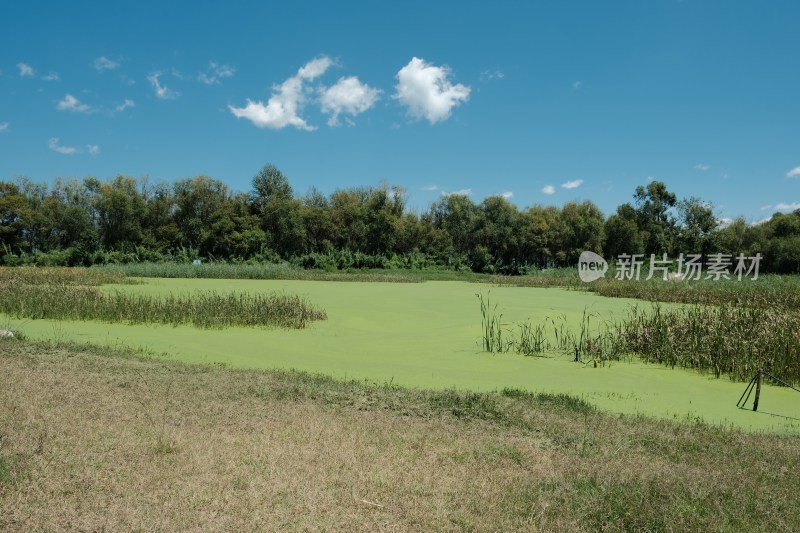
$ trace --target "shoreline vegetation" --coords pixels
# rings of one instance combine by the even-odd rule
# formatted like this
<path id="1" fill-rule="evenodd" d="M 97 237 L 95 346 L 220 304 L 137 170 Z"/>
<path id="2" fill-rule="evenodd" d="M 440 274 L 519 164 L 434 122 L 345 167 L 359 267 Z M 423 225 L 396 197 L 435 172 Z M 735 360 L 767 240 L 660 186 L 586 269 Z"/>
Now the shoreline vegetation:
<path id="1" fill-rule="evenodd" d="M 694 419 L 671 421 L 603 413 L 579 398 L 506 389 L 491 393 L 407 389 L 388 384 L 335 380 L 325 376 L 289 371 L 238 370 L 147 358 L 106 348 L 0 339 L 0 375 L 5 376 L 0 406 L 0 530 L 51 530 L 69 526 L 80 530 L 284 529 L 289 523 L 297 529 L 371 531 L 381 530 L 713 531 L 800 530 L 800 502 L 791 465 L 800 463 L 799 437 L 751 433 L 705 424 Z"/>

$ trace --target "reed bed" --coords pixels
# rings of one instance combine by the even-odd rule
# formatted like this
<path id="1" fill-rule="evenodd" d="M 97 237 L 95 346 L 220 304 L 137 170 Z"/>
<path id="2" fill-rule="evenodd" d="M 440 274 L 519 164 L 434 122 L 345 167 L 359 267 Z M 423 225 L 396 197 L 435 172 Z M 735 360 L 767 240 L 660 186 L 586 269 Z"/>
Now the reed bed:
<path id="1" fill-rule="evenodd" d="M 202 328 L 220 328 L 236 326 L 253 327 L 276 327 L 298 329 L 306 327 L 310 321 L 327 319 L 326 313 L 299 296 L 279 292 L 263 294 L 233 293 L 219 293 L 212 291 L 197 291 L 190 294 L 158 297 L 115 291 L 106 294 L 94 287 L 59 283 L 46 283 L 37 285 L 17 283 L 0 283 L 0 290 L 3 294 L 0 304 L 0 313 L 5 313 L 17 318 L 69 320 L 92 320 L 133 324 L 146 324 L 191 325 Z"/>
<path id="2" fill-rule="evenodd" d="M 135 283 L 120 271 L 114 271 L 74 267 L 70 268 L 60 267 L 0 267 L 0 286 L 26 284 L 33 285 L 56 284 L 95 286 L 107 284 L 128 284 Z"/>

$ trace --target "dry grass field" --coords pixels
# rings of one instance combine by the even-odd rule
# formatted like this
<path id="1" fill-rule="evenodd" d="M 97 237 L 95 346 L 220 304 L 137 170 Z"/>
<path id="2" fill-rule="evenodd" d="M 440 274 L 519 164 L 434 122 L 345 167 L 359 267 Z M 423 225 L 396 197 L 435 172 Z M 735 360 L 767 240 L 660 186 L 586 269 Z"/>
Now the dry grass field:
<path id="1" fill-rule="evenodd" d="M 147 359 L 96 348 L 39 344 L 0 338 L 0 530 L 7 531 L 589 531 L 787 531 L 800 529 L 800 507 L 795 466 L 800 464 L 800 440 L 796 437 L 747 434 L 688 421 L 674 422 L 608 415 L 567 396 L 534 395 L 509 390 L 486 394 L 408 390 L 385 385 L 334 381 L 325 377 L 289 372 L 244 371 Z"/>

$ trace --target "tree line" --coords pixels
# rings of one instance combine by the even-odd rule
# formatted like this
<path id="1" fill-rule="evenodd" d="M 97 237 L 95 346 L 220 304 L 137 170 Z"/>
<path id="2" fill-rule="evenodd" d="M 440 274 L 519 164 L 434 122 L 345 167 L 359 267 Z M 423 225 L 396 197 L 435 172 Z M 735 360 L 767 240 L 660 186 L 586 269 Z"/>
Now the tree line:
<path id="1" fill-rule="evenodd" d="M 295 194 L 286 176 L 273 165 L 266 165 L 254 176 L 250 192 L 233 192 L 221 181 L 203 175 L 166 184 L 121 175 L 106 181 L 91 178 L 55 181 L 51 186 L 24 178 L 0 183 L 0 264 L 88 265 L 101 263 L 143 261 L 187 261 L 197 258 L 231 261 L 289 261 L 306 268 L 445 268 L 520 275 L 531 269 L 575 265 L 581 252 L 588 249 L 612 259 L 623 253 L 677 257 L 679 253 L 762 254 L 762 272 L 800 273 L 800 210 L 787 214 L 777 213 L 761 224 L 748 224 L 742 217 L 724 225 L 714 215 L 712 206 L 698 198 L 678 199 L 660 180 L 636 187 L 631 202 L 623 203 L 608 218 L 592 201 L 569 202 L 560 207 L 535 205 L 522 210 L 501 196 L 491 196 L 478 203 L 463 195 L 443 196 L 420 215 L 407 210 L 405 189 L 388 185 L 342 189 L 326 195 L 313 188 L 302 197 Z"/>

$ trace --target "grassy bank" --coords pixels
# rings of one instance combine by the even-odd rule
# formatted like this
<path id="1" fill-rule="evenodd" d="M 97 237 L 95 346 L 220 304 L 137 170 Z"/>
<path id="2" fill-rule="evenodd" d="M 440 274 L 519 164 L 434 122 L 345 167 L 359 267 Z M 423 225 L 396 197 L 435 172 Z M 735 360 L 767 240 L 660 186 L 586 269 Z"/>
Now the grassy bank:
<path id="1" fill-rule="evenodd" d="M 509 389 L 495 393 L 430 392 L 288 372 L 241 371 L 138 358 L 93 348 L 59 347 L 0 339 L 0 504 L 0 530 L 166 530 L 533 531 L 784 531 L 800 529 L 800 500 L 791 466 L 800 462 L 799 438 L 748 434 L 692 423 L 609 416 L 569 396 L 529 394 Z"/>

